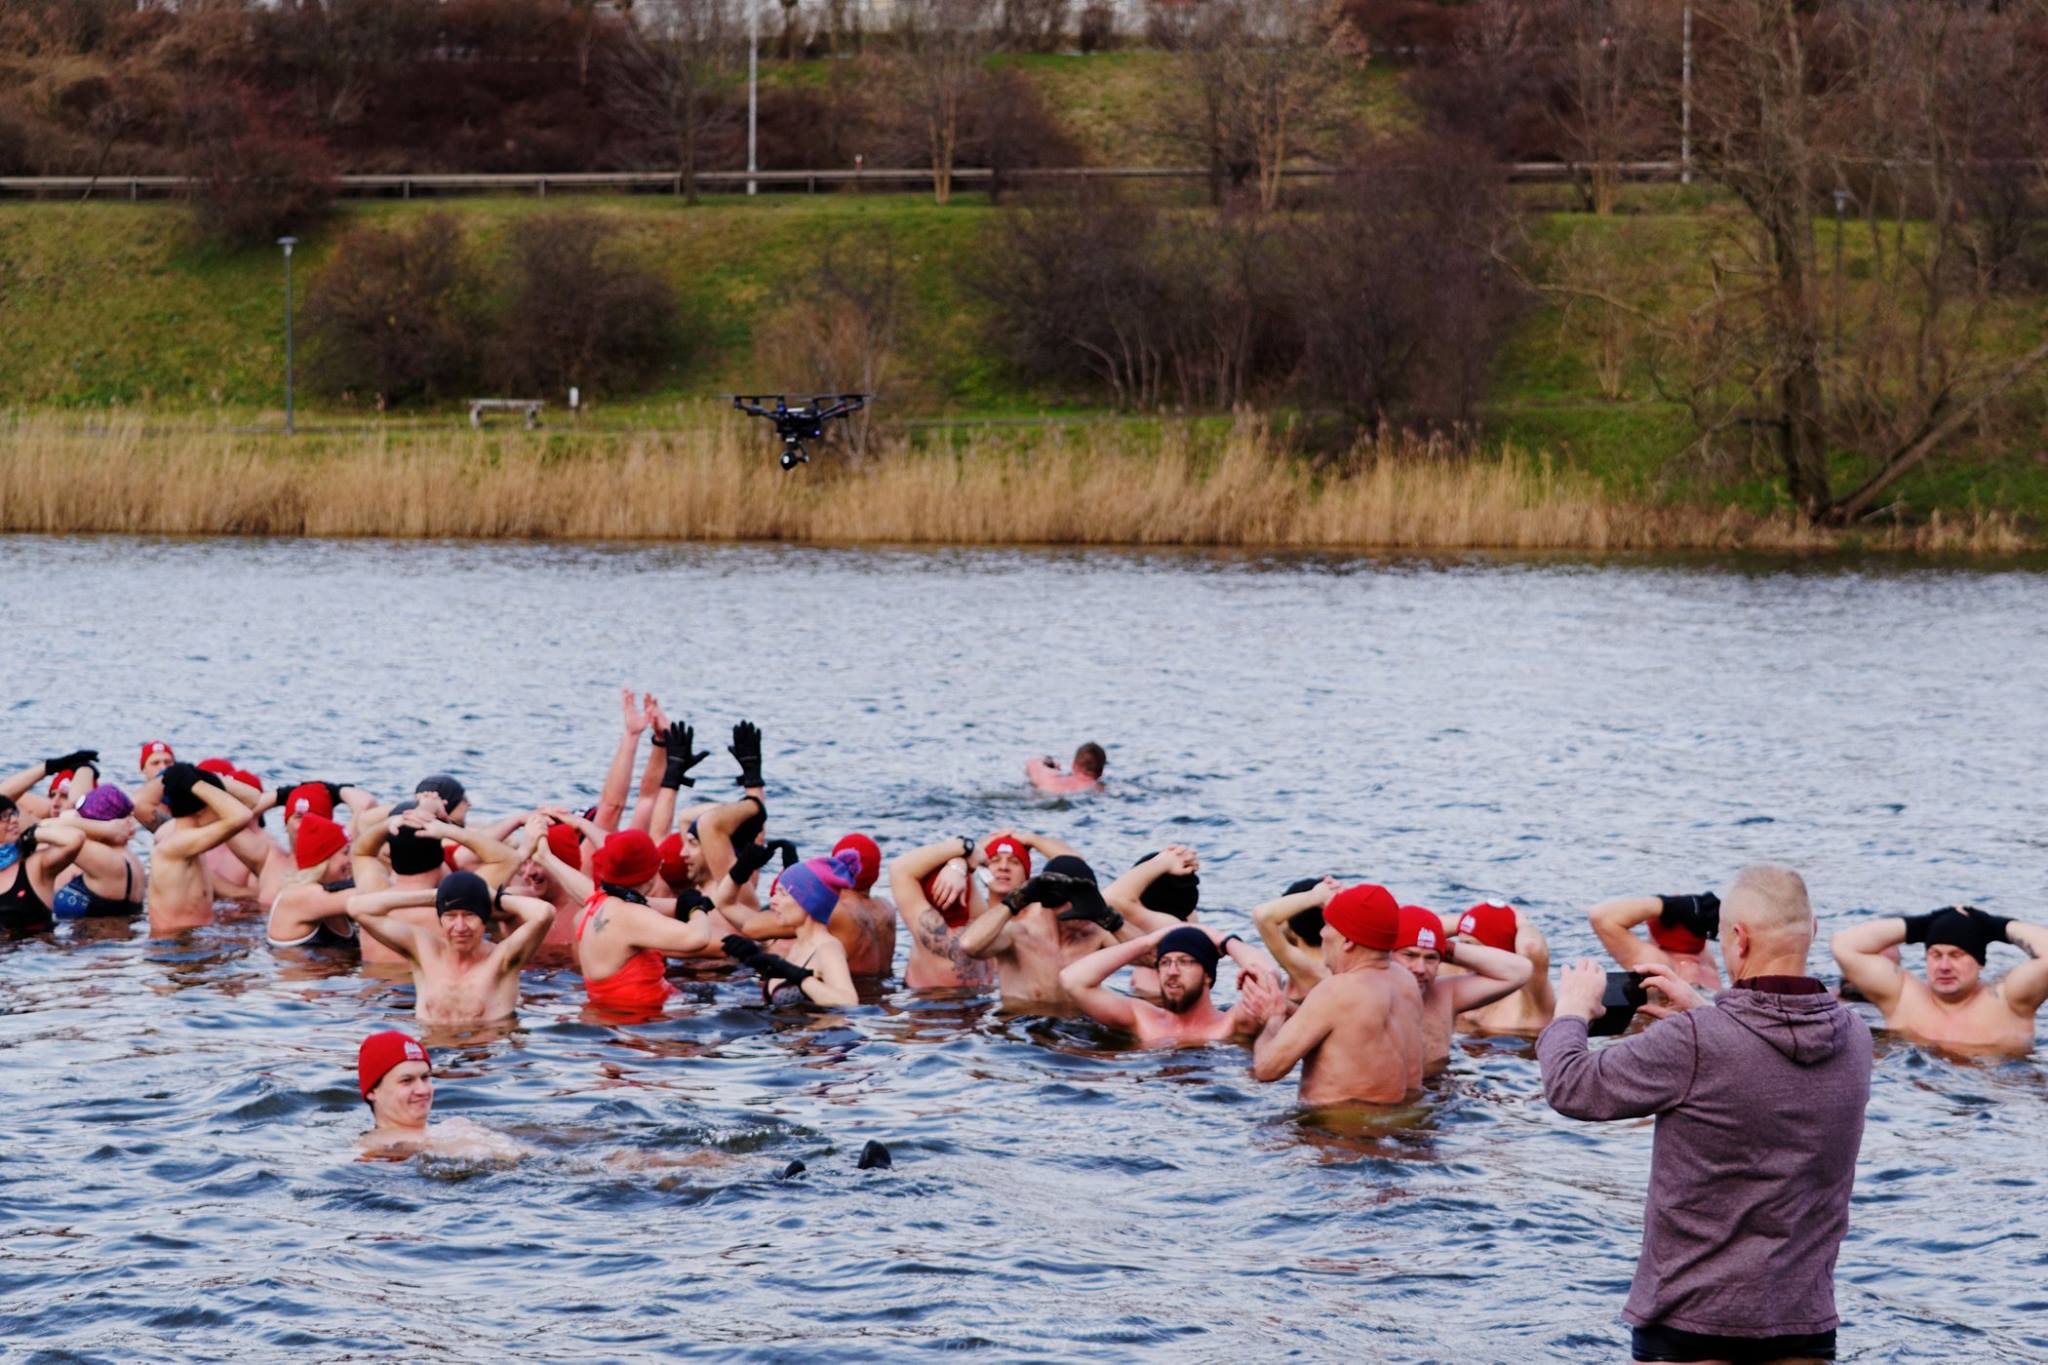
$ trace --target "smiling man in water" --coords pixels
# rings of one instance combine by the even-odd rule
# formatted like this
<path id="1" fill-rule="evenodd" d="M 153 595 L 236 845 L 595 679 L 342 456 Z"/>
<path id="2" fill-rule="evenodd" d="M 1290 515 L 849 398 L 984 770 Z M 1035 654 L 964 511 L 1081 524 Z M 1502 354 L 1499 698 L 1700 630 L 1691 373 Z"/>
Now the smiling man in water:
<path id="1" fill-rule="evenodd" d="M 1266 1017 L 1243 998 L 1227 1012 L 1217 1010 L 1209 995 L 1221 956 L 1227 952 L 1244 976 L 1263 978 L 1270 991 L 1279 989 L 1278 968 L 1233 934 L 1219 938 L 1203 925 L 1177 925 L 1098 950 L 1062 969 L 1059 983 L 1079 1008 L 1098 1022 L 1134 1033 L 1146 1047 L 1252 1039 L 1264 1024 Z M 1104 980 L 1156 948 L 1159 1004 L 1105 988 Z"/>
<path id="2" fill-rule="evenodd" d="M 358 1052 L 358 1089 L 373 1116 L 375 1126 L 357 1140 L 364 1154 L 399 1158 L 427 1151 L 442 1156 L 477 1156 L 516 1159 L 530 1150 L 515 1141 L 460 1117 L 437 1126 L 430 1124 L 434 1089 L 430 1053 L 415 1039 L 399 1031 L 384 1031 L 363 1039 Z"/>
<path id="3" fill-rule="evenodd" d="M 434 887 L 361 893 L 350 898 L 346 911 L 361 929 L 387 945 L 409 963 L 415 987 L 415 1013 L 422 1024 L 474 1024 L 509 1018 L 517 1011 L 520 970 L 543 943 L 555 911 L 549 902 L 533 897 L 506 894 L 495 898 L 499 907 L 514 918 L 517 926 L 500 942 L 492 945 L 485 936 L 486 923 L 493 911 L 494 897 L 489 885 L 475 873 L 455 871 Z M 395 912 L 420 905 L 433 905 L 437 923 L 424 929 L 397 918 Z"/>
<path id="4" fill-rule="evenodd" d="M 1918 916 L 1882 918 L 1833 935 L 1830 946 L 1846 980 L 1882 1011 L 1885 1026 L 1928 1044 L 2022 1056 L 2034 1048 L 2035 1016 L 2048 994 L 2048 928 L 1986 913 L 1969 906 L 1952 906 Z M 1982 977 L 1990 946 L 2001 942 L 2018 948 L 2030 957 L 1997 982 L 1987 984 Z M 1911 975 L 1886 952 L 1900 943 L 1926 945 L 1925 981 Z"/>

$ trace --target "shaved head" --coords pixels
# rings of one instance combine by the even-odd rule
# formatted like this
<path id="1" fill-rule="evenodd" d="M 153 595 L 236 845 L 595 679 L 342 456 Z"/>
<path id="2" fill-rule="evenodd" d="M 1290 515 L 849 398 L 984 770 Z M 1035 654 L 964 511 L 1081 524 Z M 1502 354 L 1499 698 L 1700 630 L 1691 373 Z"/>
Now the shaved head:
<path id="1" fill-rule="evenodd" d="M 1799 872 L 1781 865 L 1759 864 L 1743 867 L 1722 897 L 1722 931 L 1724 946 L 1732 928 L 1739 924 L 1746 932 L 1751 944 L 1745 957 L 1795 958 L 1803 963 L 1815 932 L 1815 923 L 1806 885 Z"/>

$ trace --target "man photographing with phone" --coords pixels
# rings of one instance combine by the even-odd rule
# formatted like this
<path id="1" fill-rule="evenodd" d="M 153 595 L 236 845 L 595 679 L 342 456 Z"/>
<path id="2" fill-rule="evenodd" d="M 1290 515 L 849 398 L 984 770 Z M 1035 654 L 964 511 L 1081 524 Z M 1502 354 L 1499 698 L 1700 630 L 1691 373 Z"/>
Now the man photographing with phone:
<path id="1" fill-rule="evenodd" d="M 1815 925 L 1804 881 L 1788 867 L 1746 867 L 1721 899 L 1719 938 L 1731 985 L 1711 1006 L 1664 963 L 1640 968 L 1650 999 L 1639 1011 L 1658 1021 L 1635 1037 L 1590 1051 L 1587 1024 L 1602 1014 L 1608 976 L 1589 959 L 1566 970 L 1558 987 L 1556 1017 L 1537 1042 L 1546 1099 L 1560 1115 L 1591 1121 L 1656 1115 L 1642 1250 L 1622 1317 L 1632 1328 L 1635 1361 L 1760 1363 L 1835 1359 L 1834 1267 L 1843 1240 L 1870 1083 L 1872 1047 L 1869 1029 L 1805 971 Z"/>

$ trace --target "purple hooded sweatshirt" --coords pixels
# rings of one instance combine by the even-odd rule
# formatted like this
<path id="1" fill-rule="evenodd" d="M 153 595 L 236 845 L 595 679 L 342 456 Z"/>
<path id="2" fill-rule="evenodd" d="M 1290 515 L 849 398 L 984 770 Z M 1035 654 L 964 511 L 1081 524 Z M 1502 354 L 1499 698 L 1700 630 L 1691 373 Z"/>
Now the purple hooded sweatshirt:
<path id="1" fill-rule="evenodd" d="M 1634 1326 L 1664 1326 L 1698 1334 L 1750 1337 L 1819 1333 L 1837 1328 L 1833 1273 L 1844 1234 L 1873 1066 L 1870 1028 L 1809 977 L 1764 977 L 1730 988 L 1713 1003 L 1655 1023 L 1639 1036 L 1591 1051 L 1584 1019 L 1560 1016 L 1538 1038 L 1545 1097 L 1557 1112 L 1576 1119 L 1605 1120 L 1656 1115 L 1643 1245 L 1622 1319 Z"/>

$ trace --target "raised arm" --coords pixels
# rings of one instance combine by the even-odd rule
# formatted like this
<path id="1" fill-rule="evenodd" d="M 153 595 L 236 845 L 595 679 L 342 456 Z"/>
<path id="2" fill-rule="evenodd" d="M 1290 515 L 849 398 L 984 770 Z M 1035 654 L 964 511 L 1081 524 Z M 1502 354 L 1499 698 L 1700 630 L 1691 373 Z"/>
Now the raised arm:
<path id="1" fill-rule="evenodd" d="M 53 820 L 40 822 L 30 827 L 35 835 L 34 857 L 42 876 L 51 878 L 75 862 L 88 841 L 84 829 Z"/>
<path id="2" fill-rule="evenodd" d="M 470 851 L 477 859 L 476 873 L 495 891 L 508 881 L 522 860 L 519 851 L 488 832 L 451 824 L 443 820 L 427 822 L 422 831 L 428 837 L 451 841 Z"/>
<path id="3" fill-rule="evenodd" d="M 1698 1062 L 1696 1024 L 1691 1014 L 1683 1013 L 1657 1021 L 1640 1034 L 1593 1051 L 1588 1044 L 1587 1023 L 1602 1012 L 1601 999 L 1606 977 L 1602 966 L 1586 958 L 1567 970 L 1559 986 L 1556 1017 L 1537 1039 L 1544 1096 L 1554 1110 L 1570 1119 L 1597 1120 L 1637 1117 L 1663 1112 L 1680 1102 L 1692 1089 Z"/>
<path id="4" fill-rule="evenodd" d="M 97 749 L 80 749 L 71 753 L 52 757 L 19 770 L 0 781 L 0 794 L 11 800 L 16 800 L 49 775 L 84 765 L 96 766 L 99 758 Z"/>
<path id="5" fill-rule="evenodd" d="M 220 788 L 205 782 L 195 782 L 192 787 L 193 796 L 205 804 L 219 818 L 197 829 L 180 830 L 156 844 L 157 855 L 190 860 L 227 841 L 256 819 L 256 811 Z"/>
<path id="6" fill-rule="evenodd" d="M 388 885 L 387 870 L 379 855 L 389 840 L 389 807 L 375 806 L 357 812 L 354 824 L 355 833 L 351 845 L 351 876 L 363 891 L 381 890 Z"/>
<path id="7" fill-rule="evenodd" d="M 765 818 L 765 803 L 758 797 L 750 795 L 735 801 L 719 805 L 699 816 L 697 821 L 699 849 L 713 880 L 730 874 L 736 855 L 733 841 L 736 830 L 758 811 Z"/>
<path id="8" fill-rule="evenodd" d="M 629 790 L 639 738 L 649 725 L 644 709 L 636 700 L 631 690 L 622 688 L 621 699 L 623 729 L 605 778 L 594 816 L 595 822 L 608 833 L 618 829 Z"/>
<path id="9" fill-rule="evenodd" d="M 1436 984 L 1449 988 L 1454 1014 L 1479 1008 L 1511 995 L 1526 985 L 1532 974 L 1532 964 L 1513 951 L 1491 948 L 1471 942 L 1457 942 L 1454 952 L 1457 964 L 1468 969 L 1467 974 L 1449 977 L 1439 977 Z"/>
<path id="10" fill-rule="evenodd" d="M 1889 1011 L 1902 996 L 1907 978 L 1904 968 L 1885 954 L 1885 950 L 1905 942 L 1909 925 L 1904 917 L 1886 916 L 1838 932 L 1830 938 L 1830 948 L 1846 980 L 1882 1011 Z"/>
<path id="11" fill-rule="evenodd" d="M 418 930 L 411 923 L 390 917 L 396 910 L 434 905 L 436 893 L 433 888 L 411 888 L 354 894 L 346 902 L 346 913 L 363 931 L 412 962 L 418 961 Z"/>
<path id="12" fill-rule="evenodd" d="M 596 890 L 594 880 L 580 869 L 569 866 L 554 854 L 545 837 L 546 816 L 536 813 L 528 818 L 525 827 L 527 842 L 527 855 L 537 861 L 550 878 L 572 898 L 579 901 L 586 900 Z"/>
<path id="13" fill-rule="evenodd" d="M 541 898 L 514 894 L 497 896 L 498 908 L 512 916 L 518 922 L 494 950 L 495 968 L 499 976 L 517 975 L 543 943 L 555 916 L 555 909 L 551 903 Z"/>
<path id="14" fill-rule="evenodd" d="M 1658 896 L 1629 896 L 1611 899 L 1594 906 L 1588 913 L 1588 920 L 1598 940 L 1618 966 L 1628 970 L 1649 961 L 1662 960 L 1662 955 L 1655 947 L 1632 931 L 1658 917 L 1663 906 Z"/>
<path id="15" fill-rule="evenodd" d="M 1127 941 L 1113 944 L 1090 953 L 1063 968 L 1059 975 L 1060 985 L 1079 1008 L 1100 1023 L 1129 1030 L 1136 1028 L 1134 1002 L 1130 997 L 1101 984 L 1116 972 L 1130 965 L 1170 930 L 1161 929 Z"/>
<path id="16" fill-rule="evenodd" d="M 1264 944 L 1292 981 L 1306 990 L 1330 975 L 1317 945 L 1304 943 L 1293 936 L 1289 928 L 1289 920 L 1305 911 L 1324 907 L 1339 888 L 1334 878 L 1325 877 L 1318 885 L 1306 891 L 1282 897 L 1255 907 L 1252 913 L 1253 923 Z"/>
<path id="17" fill-rule="evenodd" d="M 947 839 L 899 854 L 889 862 L 889 881 L 891 896 L 899 916 L 918 944 L 939 957 L 952 957 L 958 950 L 958 943 L 939 910 L 923 891 L 923 881 L 953 858 L 960 856 L 960 840 Z M 963 891 L 971 906 L 973 890 L 970 882 Z"/>
<path id="18" fill-rule="evenodd" d="M 1555 992 L 1549 975 L 1550 955 L 1546 938 L 1527 915 L 1516 910 L 1517 928 L 1515 952 L 1527 960 L 1531 967 L 1530 978 L 1525 987 L 1531 1002 L 1546 1019 L 1553 1014 L 1555 1007 Z"/>
<path id="19" fill-rule="evenodd" d="M 2010 970 L 2000 983 L 2000 992 L 2008 1007 L 2023 1017 L 2032 1018 L 2048 996 L 2048 927 L 2010 919 L 2006 925 L 2006 941 L 2027 954 L 2029 960 Z"/>
<path id="20" fill-rule="evenodd" d="M 985 959 L 1009 953 L 1014 949 L 1014 937 L 1011 931 L 1011 923 L 1016 913 L 1024 907 L 1024 902 L 1012 907 L 1009 900 L 1018 894 L 1014 891 L 1011 896 L 991 901 L 959 933 L 957 943 L 961 952 L 969 958 Z"/>
<path id="21" fill-rule="evenodd" d="M 1006 834 L 1014 838 L 1044 858 L 1048 859 L 1061 856 L 1080 856 L 1075 848 L 1065 841 L 1055 837 L 1018 830 L 1012 828 L 996 832 L 982 841 L 983 846 Z"/>
<path id="22" fill-rule="evenodd" d="M 1141 896 L 1163 875 L 1191 875 L 1198 871 L 1199 863 L 1194 849 L 1176 844 L 1168 846 L 1115 879 L 1102 891 L 1103 899 L 1142 931 L 1169 930 L 1182 922 L 1173 916 L 1145 907 Z"/>
<path id="23" fill-rule="evenodd" d="M 643 696 L 643 713 L 648 725 L 650 744 L 649 757 L 643 769 L 631 810 L 626 821 L 628 827 L 649 831 L 666 769 L 667 742 L 670 722 L 650 691 Z"/>

